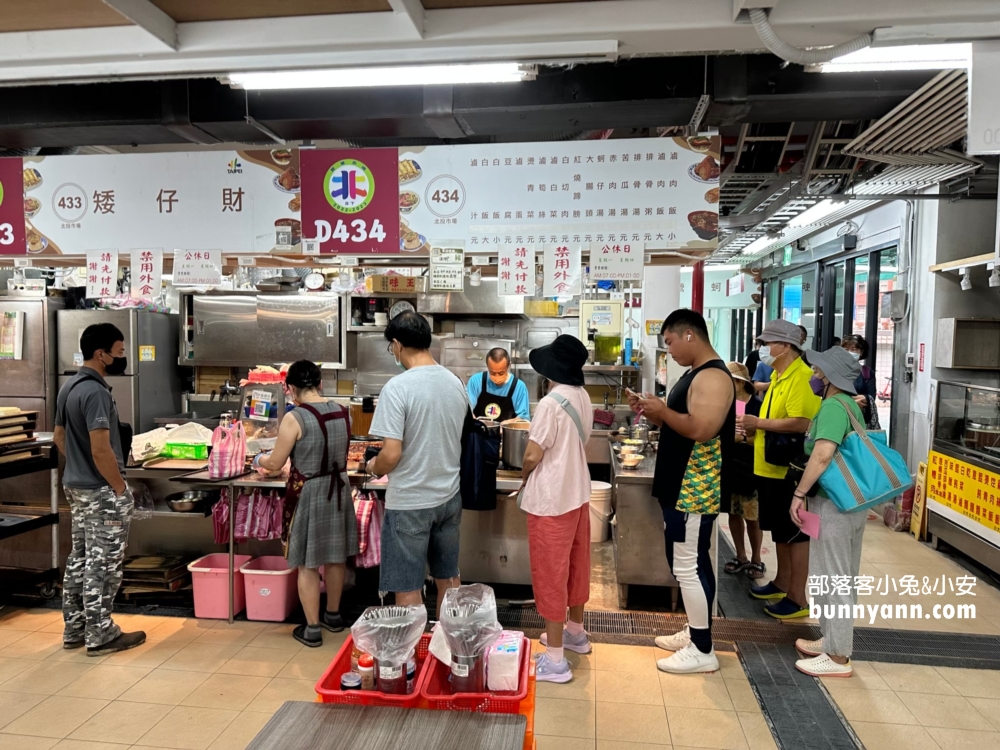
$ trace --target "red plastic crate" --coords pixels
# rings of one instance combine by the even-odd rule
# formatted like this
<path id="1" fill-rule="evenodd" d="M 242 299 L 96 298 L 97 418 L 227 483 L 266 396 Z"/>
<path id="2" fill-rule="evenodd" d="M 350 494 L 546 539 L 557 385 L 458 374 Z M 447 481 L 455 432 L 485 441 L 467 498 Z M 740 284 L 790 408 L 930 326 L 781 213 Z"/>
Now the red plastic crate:
<path id="1" fill-rule="evenodd" d="M 383 706 L 407 708 L 422 707 L 421 686 L 424 679 L 431 634 L 427 632 L 421 636 L 415 651 L 416 672 L 414 693 L 406 695 L 387 694 L 377 691 L 340 691 L 340 682 L 342 674 L 351 671 L 351 656 L 353 649 L 353 636 L 348 636 L 338 653 L 315 686 L 320 702 L 356 705 Z"/>
<path id="2" fill-rule="evenodd" d="M 519 690 L 515 692 L 461 693 L 451 694 L 449 684 L 450 666 L 440 662 L 432 655 L 428 658 L 423 678 L 420 682 L 421 697 L 426 700 L 431 710 L 450 710 L 476 712 L 511 714 L 522 713 L 522 703 L 528 695 L 529 681 L 529 669 L 532 663 L 531 642 L 523 638 L 519 682 Z"/>

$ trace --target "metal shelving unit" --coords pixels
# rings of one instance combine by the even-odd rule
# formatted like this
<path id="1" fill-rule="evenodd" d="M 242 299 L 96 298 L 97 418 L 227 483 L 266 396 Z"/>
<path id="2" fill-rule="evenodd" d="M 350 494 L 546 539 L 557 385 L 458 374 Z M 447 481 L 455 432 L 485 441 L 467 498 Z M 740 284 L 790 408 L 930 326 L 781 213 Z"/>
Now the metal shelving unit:
<path id="1" fill-rule="evenodd" d="M 50 507 L 48 513 L 40 513 L 18 506 L 0 506 L 0 541 L 46 527 L 51 527 L 51 568 L 43 570 L 0 567 L 0 578 L 3 582 L 2 590 L 9 592 L 26 586 L 40 585 L 42 597 L 49 598 L 55 596 L 57 583 L 60 577 L 59 562 L 59 518 L 58 453 L 54 443 L 44 445 L 42 455 L 15 462 L 0 465 L 0 479 L 9 479 L 44 471 L 50 472 Z"/>

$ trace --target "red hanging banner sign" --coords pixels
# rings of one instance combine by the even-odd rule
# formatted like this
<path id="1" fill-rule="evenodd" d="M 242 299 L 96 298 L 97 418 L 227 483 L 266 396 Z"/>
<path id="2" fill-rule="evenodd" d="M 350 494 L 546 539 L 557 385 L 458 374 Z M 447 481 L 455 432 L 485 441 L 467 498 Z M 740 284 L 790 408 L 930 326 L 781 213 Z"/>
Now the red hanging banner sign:
<path id="1" fill-rule="evenodd" d="M 303 236 L 309 239 L 318 239 L 321 254 L 342 253 L 352 255 L 390 254 L 400 252 L 399 230 L 398 149 L 380 149 L 326 150 L 304 150 L 300 151 Z"/>
<path id="2" fill-rule="evenodd" d="M 23 255 L 27 253 L 25 226 L 26 207 L 24 199 L 23 176 L 23 166 L 21 158 L 0 158 L 0 255 Z"/>

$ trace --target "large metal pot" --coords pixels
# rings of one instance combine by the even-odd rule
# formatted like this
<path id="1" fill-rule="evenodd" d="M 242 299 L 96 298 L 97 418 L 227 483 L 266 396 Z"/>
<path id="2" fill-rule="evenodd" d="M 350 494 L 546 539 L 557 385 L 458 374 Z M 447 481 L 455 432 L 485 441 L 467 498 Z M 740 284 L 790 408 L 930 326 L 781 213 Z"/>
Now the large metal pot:
<path id="1" fill-rule="evenodd" d="M 530 423 L 522 420 L 512 420 L 502 424 L 502 460 L 506 467 L 516 469 L 521 469 L 528 442 Z"/>

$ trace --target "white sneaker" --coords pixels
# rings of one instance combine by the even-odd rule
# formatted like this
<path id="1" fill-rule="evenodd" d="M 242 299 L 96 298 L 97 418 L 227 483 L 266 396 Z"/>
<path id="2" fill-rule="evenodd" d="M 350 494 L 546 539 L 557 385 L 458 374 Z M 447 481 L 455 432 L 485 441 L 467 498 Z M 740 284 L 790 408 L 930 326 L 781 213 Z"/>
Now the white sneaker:
<path id="1" fill-rule="evenodd" d="M 801 639 L 797 639 L 794 644 L 796 649 L 802 654 L 809 657 L 816 657 L 825 653 L 823 646 L 824 642 L 822 636 L 820 639 L 812 641 Z"/>
<path id="2" fill-rule="evenodd" d="M 847 678 L 852 676 L 853 670 L 850 660 L 845 664 L 840 664 L 834 661 L 826 654 L 819 654 L 821 655 L 808 659 L 798 660 L 795 665 L 797 669 L 805 674 L 815 677 L 836 677 Z"/>
<path id="3" fill-rule="evenodd" d="M 661 671 L 676 674 L 708 673 L 718 671 L 720 667 L 714 649 L 708 654 L 702 653 L 694 644 L 690 643 L 669 657 L 657 661 L 657 668 Z"/>
<path id="4" fill-rule="evenodd" d="M 691 643 L 690 628 L 687 624 L 680 631 L 668 636 L 659 636 L 655 638 L 655 645 L 662 649 L 673 652 L 677 652 L 689 645 Z"/>
<path id="5" fill-rule="evenodd" d="M 563 649 L 585 655 L 591 653 L 592 649 L 588 634 L 585 630 L 576 636 L 571 635 L 564 627 L 563 634 Z M 540 637 L 540 642 L 542 646 L 547 646 L 547 633 L 542 633 Z"/>

